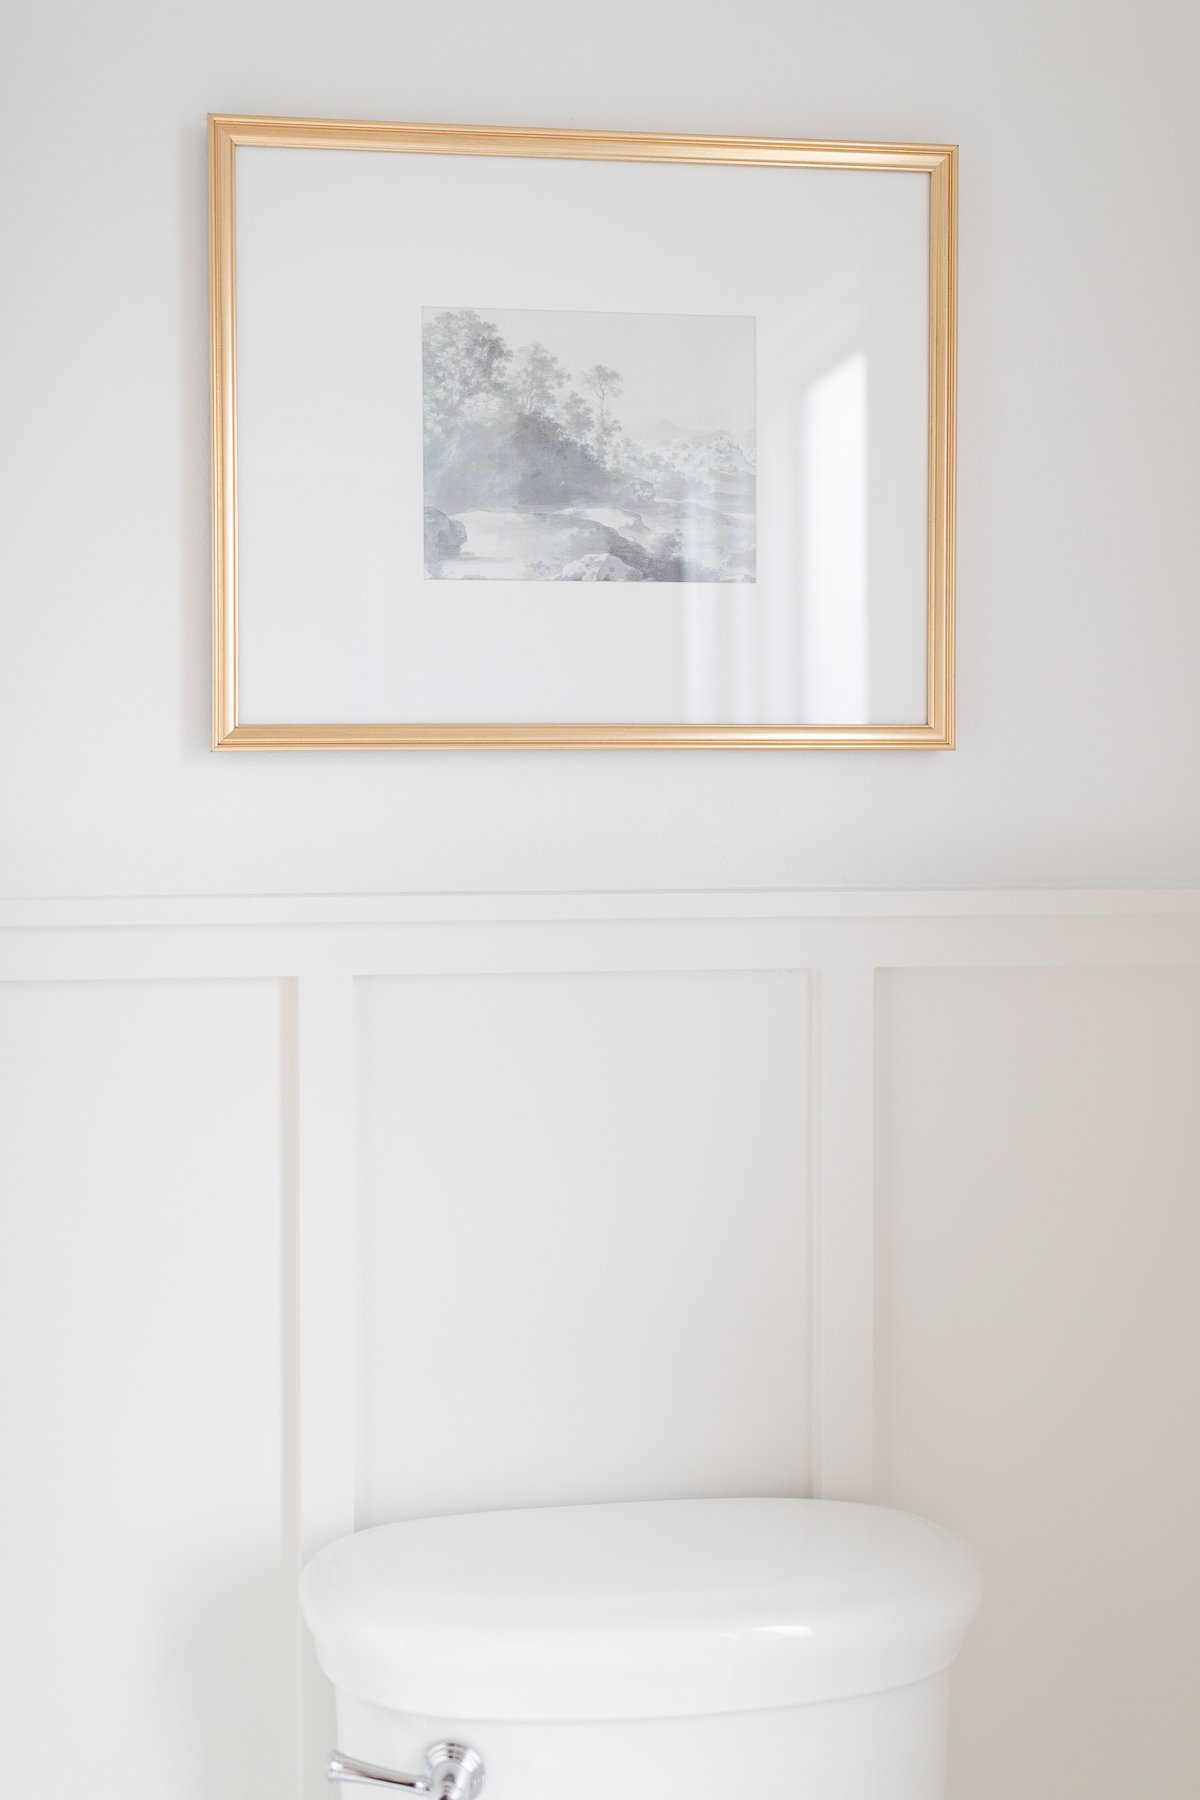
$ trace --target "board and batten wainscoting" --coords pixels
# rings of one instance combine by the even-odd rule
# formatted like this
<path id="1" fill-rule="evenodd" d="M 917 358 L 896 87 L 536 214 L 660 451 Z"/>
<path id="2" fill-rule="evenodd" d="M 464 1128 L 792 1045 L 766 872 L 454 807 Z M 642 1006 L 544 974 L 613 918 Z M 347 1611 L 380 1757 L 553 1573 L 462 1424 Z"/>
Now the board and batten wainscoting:
<path id="1" fill-rule="evenodd" d="M 1191 1688 L 1197 1559 L 1178 1563 L 1200 1510 L 1195 1404 L 1200 1371 L 1200 894 L 1111 892 L 573 894 L 389 899 L 3 902 L 0 906 L 4 1407 L 30 1477 L 4 1495 L 6 1780 L 14 1794 L 39 1792 L 48 1753 L 96 1800 L 318 1800 L 332 1729 L 329 1696 L 302 1640 L 294 1596 L 300 1561 L 334 1535 L 403 1515 L 624 1497 L 813 1493 L 911 1506 L 959 1532 L 982 1557 L 990 1589 L 956 1677 L 951 1800 L 1111 1800 L 1182 1793 L 1181 1772 L 1200 1749 Z"/>

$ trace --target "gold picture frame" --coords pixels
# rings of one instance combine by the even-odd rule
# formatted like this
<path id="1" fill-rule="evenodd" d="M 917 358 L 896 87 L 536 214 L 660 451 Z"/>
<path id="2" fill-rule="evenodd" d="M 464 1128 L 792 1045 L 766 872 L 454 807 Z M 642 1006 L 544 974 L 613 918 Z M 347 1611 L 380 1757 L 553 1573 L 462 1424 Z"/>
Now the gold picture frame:
<path id="1" fill-rule="evenodd" d="M 957 155 L 956 146 L 862 143 L 267 118 L 210 115 L 208 122 L 213 513 L 212 517 L 213 748 L 221 749 L 504 747 L 649 748 L 953 748 L 955 724 L 954 636 Z M 235 151 L 242 146 L 457 156 L 918 172 L 929 179 L 929 361 L 926 718 L 910 724 L 686 723 L 258 723 L 242 718 L 239 699 L 237 316 Z"/>

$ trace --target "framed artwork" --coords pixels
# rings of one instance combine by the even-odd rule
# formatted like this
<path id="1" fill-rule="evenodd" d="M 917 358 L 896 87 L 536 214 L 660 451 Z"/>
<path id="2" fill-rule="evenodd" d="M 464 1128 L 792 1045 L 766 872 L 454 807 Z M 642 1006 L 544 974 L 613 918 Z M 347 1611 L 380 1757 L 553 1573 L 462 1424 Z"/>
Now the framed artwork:
<path id="1" fill-rule="evenodd" d="M 232 749 L 390 746 L 951 747 L 954 739 L 955 148 L 211 116 L 209 121 L 213 471 L 214 747 Z"/>

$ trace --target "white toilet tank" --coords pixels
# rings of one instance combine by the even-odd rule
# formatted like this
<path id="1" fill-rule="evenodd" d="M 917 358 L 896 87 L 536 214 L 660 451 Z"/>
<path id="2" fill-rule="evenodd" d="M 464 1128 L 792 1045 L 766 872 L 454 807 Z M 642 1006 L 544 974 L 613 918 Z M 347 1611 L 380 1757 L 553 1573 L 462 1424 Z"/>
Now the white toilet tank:
<path id="1" fill-rule="evenodd" d="M 944 1793 L 948 1674 L 981 1594 L 981 1576 L 972 1555 L 948 1532 L 917 1517 L 871 1506 L 827 1501 L 730 1499 L 579 1506 L 433 1518 L 381 1527 L 338 1541 L 313 1558 L 302 1576 L 301 1601 L 322 1667 L 336 1689 L 340 1753 L 387 1770 L 420 1772 L 427 1747 L 442 1740 L 469 1746 L 483 1758 L 486 1800 L 726 1800 L 742 1791 L 797 1800 L 939 1800 Z"/>

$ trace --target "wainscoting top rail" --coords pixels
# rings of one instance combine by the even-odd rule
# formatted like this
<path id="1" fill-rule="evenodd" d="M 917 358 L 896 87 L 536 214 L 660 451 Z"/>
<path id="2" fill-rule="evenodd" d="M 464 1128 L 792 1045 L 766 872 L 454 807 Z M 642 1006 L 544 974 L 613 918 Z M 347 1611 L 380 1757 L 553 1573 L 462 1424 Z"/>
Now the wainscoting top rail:
<path id="1" fill-rule="evenodd" d="M 1200 961 L 1200 890 L 1103 890 L 929 892 L 695 892 L 211 898 L 11 900 L 0 902 L 0 982 L 85 980 L 371 978 L 464 975 L 613 974 L 782 970 L 824 971 L 980 967 L 1193 966 Z"/>
<path id="2" fill-rule="evenodd" d="M 897 919 L 1200 916 L 1200 888 L 893 890 L 629 890 L 562 892 L 520 891 L 386 895 L 0 898 L 0 929 L 33 929 L 162 926 L 471 923 L 669 919 Z"/>

